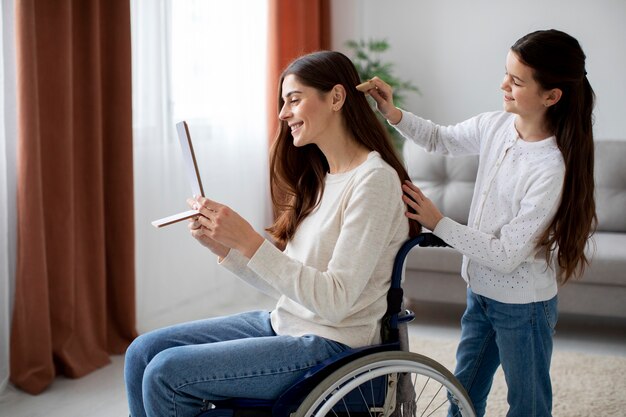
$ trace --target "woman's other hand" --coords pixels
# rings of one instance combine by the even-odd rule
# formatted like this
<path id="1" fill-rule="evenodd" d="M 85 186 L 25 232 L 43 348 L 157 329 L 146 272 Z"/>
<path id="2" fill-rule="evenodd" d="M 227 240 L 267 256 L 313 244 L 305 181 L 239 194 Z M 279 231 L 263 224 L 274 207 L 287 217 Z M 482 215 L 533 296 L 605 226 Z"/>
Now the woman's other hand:
<path id="1" fill-rule="evenodd" d="M 378 111 L 392 124 L 396 124 L 399 123 L 402 117 L 402 112 L 393 104 L 393 90 L 391 86 L 378 77 L 374 76 L 370 81 L 374 88 L 369 89 L 367 92 L 376 102 Z"/>
<path id="2" fill-rule="evenodd" d="M 411 219 L 416 220 L 429 230 L 433 231 L 440 220 L 444 217 L 431 200 L 426 197 L 418 187 L 409 181 L 405 181 L 402 187 L 404 193 L 403 196 L 403 200 L 407 205 L 415 210 L 415 213 L 408 211 L 404 214 Z"/>

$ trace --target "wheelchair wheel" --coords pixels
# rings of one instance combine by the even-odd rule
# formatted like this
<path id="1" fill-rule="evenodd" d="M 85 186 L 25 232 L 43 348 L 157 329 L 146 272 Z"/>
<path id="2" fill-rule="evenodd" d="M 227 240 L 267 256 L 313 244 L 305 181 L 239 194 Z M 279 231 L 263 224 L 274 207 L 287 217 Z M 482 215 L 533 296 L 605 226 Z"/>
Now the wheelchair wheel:
<path id="1" fill-rule="evenodd" d="M 361 415 L 370 417 L 447 416 L 450 401 L 456 404 L 459 410 L 457 416 L 474 417 L 475 414 L 467 393 L 451 372 L 437 362 L 429 358 L 415 353 L 400 351 L 371 354 L 347 364 L 333 373 L 316 386 L 305 398 L 292 417 L 357 416 Z"/>

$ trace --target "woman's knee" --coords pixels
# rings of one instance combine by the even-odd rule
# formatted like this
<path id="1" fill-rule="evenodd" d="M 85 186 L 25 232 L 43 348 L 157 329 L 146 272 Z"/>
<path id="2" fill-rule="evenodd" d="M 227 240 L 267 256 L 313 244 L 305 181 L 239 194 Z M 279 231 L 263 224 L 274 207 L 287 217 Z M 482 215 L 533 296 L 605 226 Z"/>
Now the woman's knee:
<path id="1" fill-rule="evenodd" d="M 125 355 L 125 360 L 126 364 L 136 364 L 141 363 L 145 366 L 150 360 L 149 355 L 150 357 L 152 349 L 151 346 L 152 344 L 148 335 L 141 335 L 136 338 L 132 342 L 127 349 Z"/>
<path id="2" fill-rule="evenodd" d="M 177 356 L 170 350 L 165 350 L 155 355 L 147 365 L 144 372 L 142 384 L 142 389 L 144 397 L 153 401 L 157 401 L 167 393 L 175 389 L 176 383 L 173 381 L 179 380 L 181 371 L 178 365 Z"/>

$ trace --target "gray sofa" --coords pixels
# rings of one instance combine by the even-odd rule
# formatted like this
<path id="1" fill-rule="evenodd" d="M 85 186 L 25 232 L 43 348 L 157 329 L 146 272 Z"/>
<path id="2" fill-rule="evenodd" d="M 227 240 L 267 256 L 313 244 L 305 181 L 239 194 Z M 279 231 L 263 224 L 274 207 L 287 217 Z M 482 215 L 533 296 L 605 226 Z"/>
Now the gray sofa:
<path id="1" fill-rule="evenodd" d="M 597 140 L 595 150 L 596 205 L 599 223 L 598 228 L 588 248 L 588 252 L 593 258 L 582 279 L 571 280 L 559 290 L 559 309 L 563 313 L 626 319 L 626 141 L 603 141 Z M 478 164 L 477 157 L 448 157 L 427 153 L 413 143 L 407 141 L 402 152 L 411 178 L 440 209 L 443 214 L 466 225 Z M 416 248 L 409 255 L 406 262 L 405 294 L 410 302 L 426 302 L 464 304 L 466 286 L 460 275 L 462 256 L 451 248 Z"/>

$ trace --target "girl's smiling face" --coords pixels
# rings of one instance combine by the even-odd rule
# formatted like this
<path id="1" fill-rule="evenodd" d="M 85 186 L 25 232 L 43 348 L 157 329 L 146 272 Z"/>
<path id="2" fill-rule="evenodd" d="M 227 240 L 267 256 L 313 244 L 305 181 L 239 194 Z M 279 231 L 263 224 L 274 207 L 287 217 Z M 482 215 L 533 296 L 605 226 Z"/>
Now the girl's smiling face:
<path id="1" fill-rule="evenodd" d="M 506 59 L 505 76 L 500 88 L 504 91 L 504 110 L 508 112 L 516 114 L 524 118 L 533 118 L 542 117 L 549 106 L 557 102 L 558 98 L 553 97 L 553 90 L 543 90 L 539 84 L 533 77 L 533 69 L 521 61 L 515 52 L 509 51 Z"/>
<path id="2" fill-rule="evenodd" d="M 289 74 L 284 79 L 282 85 L 282 98 L 284 103 L 279 113 L 279 119 L 286 122 L 290 128 L 294 143 L 296 147 L 304 146 L 308 144 L 317 144 L 319 147 L 319 141 L 326 136 L 323 134 L 330 124 L 330 120 L 333 113 L 333 101 L 330 93 L 322 93 L 316 89 L 305 85 L 300 82 L 295 75 Z"/>

